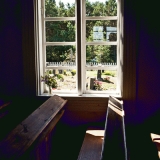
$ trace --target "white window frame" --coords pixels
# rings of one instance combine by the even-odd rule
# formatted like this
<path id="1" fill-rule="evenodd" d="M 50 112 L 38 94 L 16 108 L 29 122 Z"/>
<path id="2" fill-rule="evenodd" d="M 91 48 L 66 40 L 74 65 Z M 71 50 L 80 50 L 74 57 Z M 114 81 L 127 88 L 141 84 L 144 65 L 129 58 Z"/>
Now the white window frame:
<path id="1" fill-rule="evenodd" d="M 76 45 L 76 48 L 78 48 L 76 58 L 77 56 L 76 62 L 77 66 L 71 68 L 75 68 L 77 71 L 77 90 L 76 92 L 72 92 L 72 94 L 61 92 L 55 94 L 63 95 L 61 94 L 67 94 L 67 96 L 74 94 L 78 96 L 100 96 L 114 95 L 117 97 L 122 97 L 123 89 L 122 91 L 123 85 L 122 87 L 123 77 L 123 72 L 122 68 L 123 64 L 123 46 L 122 42 L 123 36 L 123 14 L 122 12 L 123 0 L 117 0 L 117 16 L 99 17 L 86 17 L 85 14 L 85 0 L 75 0 L 75 7 L 76 14 L 75 12 L 75 17 L 45 17 L 44 9 L 45 3 L 44 5 L 44 0 L 36 0 L 34 1 L 34 5 L 35 33 L 35 41 L 36 63 L 36 74 L 37 80 L 36 78 L 37 86 L 37 95 L 45 95 L 44 92 L 44 88 L 45 90 L 43 83 L 41 83 L 41 75 L 43 75 L 45 71 L 45 69 L 53 69 L 52 65 L 51 67 L 46 67 L 46 63 L 45 56 L 46 55 L 45 46 L 50 45 Z M 104 70 L 108 70 L 117 69 L 117 90 L 113 92 L 102 92 L 96 91 L 92 92 L 90 91 L 86 91 L 85 86 L 86 73 L 86 69 L 92 69 L 99 70 L 97 69 Z M 86 42 L 86 34 L 85 36 L 86 30 L 86 20 L 117 20 L 117 41 L 115 42 Z M 102 68 L 101 66 L 97 67 L 87 67 L 85 66 L 86 58 L 86 50 L 83 48 L 86 48 L 86 45 L 117 45 L 117 65 L 112 67 L 107 67 L 107 66 Z M 76 28 L 82 32 L 76 32 L 77 41 L 73 42 L 45 42 L 45 21 L 62 21 L 65 20 L 74 20 L 76 23 Z M 66 67 L 62 66 L 64 67 L 58 67 L 58 69 L 69 69 L 72 67 Z M 78 22 L 77 24 L 77 16 L 78 18 L 82 17 L 80 23 L 80 27 Z M 83 6 L 81 7 L 77 7 L 77 4 Z M 79 15 L 78 16 L 77 12 L 80 13 L 80 12 L 83 14 Z M 80 39 L 77 37 L 82 37 Z"/>

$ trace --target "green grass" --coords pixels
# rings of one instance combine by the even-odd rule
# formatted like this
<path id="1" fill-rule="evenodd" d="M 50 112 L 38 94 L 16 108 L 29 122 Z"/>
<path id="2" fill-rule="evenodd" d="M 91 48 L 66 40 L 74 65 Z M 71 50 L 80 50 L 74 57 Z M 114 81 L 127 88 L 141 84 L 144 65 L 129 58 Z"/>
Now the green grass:
<path id="1" fill-rule="evenodd" d="M 114 84 L 110 81 L 106 79 L 106 81 L 105 79 L 102 83 L 103 92 L 105 90 L 116 89 L 116 84 Z M 102 73 L 101 77 L 103 78 L 112 77 L 116 77 L 116 71 L 106 71 L 102 72 Z M 86 75 L 87 74 L 86 76 L 89 77 L 95 77 L 96 79 L 97 75 L 97 70 L 92 70 L 94 71 L 87 71 Z"/>
<path id="2" fill-rule="evenodd" d="M 102 73 L 102 75 L 106 75 L 114 77 L 116 76 L 116 71 L 104 71 L 106 72 Z"/>
<path id="3" fill-rule="evenodd" d="M 115 84 L 103 82 L 102 86 L 103 90 L 116 89 L 116 85 Z"/>
<path id="4" fill-rule="evenodd" d="M 103 75 L 106 75 L 114 77 L 116 76 L 116 72 L 118 71 L 106 71 L 102 72 L 102 76 L 103 78 L 104 76 Z M 94 71 L 87 71 L 87 76 L 90 77 L 94 76 L 95 78 L 97 75 L 97 70 L 92 70 Z"/>

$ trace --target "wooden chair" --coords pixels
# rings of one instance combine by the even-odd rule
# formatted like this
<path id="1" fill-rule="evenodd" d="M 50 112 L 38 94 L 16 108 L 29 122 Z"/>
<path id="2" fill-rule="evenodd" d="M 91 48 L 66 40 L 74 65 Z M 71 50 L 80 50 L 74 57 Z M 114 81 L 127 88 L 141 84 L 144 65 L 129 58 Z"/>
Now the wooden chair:
<path id="1" fill-rule="evenodd" d="M 107 112 L 106 116 L 105 129 L 103 145 L 102 144 L 101 160 L 127 160 L 127 150 L 126 143 L 125 128 L 124 117 L 123 102 L 111 96 L 109 98 Z"/>

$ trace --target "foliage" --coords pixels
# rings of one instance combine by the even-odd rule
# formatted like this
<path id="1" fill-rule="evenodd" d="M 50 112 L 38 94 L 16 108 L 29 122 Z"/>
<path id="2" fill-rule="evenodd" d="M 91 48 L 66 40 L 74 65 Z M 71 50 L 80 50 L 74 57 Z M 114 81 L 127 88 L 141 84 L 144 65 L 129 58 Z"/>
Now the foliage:
<path id="1" fill-rule="evenodd" d="M 57 74 L 57 76 L 56 74 L 57 78 L 61 80 L 62 82 L 64 79 L 64 78 L 63 74 Z"/>
<path id="2" fill-rule="evenodd" d="M 76 70 L 72 70 L 72 72 L 71 70 L 72 76 L 76 75 Z"/>
<path id="3" fill-rule="evenodd" d="M 76 32 L 75 33 L 76 28 L 75 21 L 69 20 L 65 21 L 47 21 L 45 25 L 46 26 L 45 31 L 46 29 L 46 41 L 49 42 L 75 42 Z M 112 45 L 111 46 L 105 45 L 96 45 L 98 46 L 92 45 L 87 45 L 86 48 L 86 61 L 89 62 L 94 62 L 92 61 L 99 63 L 105 62 L 110 63 L 116 63 L 116 58 L 117 60 L 116 53 L 116 46 Z M 47 46 L 46 49 L 46 61 L 49 62 L 75 62 L 76 56 L 76 47 L 71 45 L 66 45 L 62 46 L 58 45 L 59 46 Z M 116 16 L 117 14 L 117 7 L 116 0 L 108 0 L 104 3 L 98 1 L 94 2 L 93 2 L 86 0 L 86 16 Z M 71 3 L 64 4 L 61 0 L 57 6 L 55 0 L 45 0 L 45 13 L 46 17 L 74 17 L 75 15 L 75 4 L 69 4 Z M 86 23 L 86 41 L 89 42 L 93 41 L 93 27 L 96 26 L 103 26 L 103 31 L 104 39 L 102 40 L 106 41 L 106 37 L 107 33 L 106 29 L 108 26 L 111 27 L 117 27 L 117 21 L 115 20 L 87 20 Z M 116 41 L 117 37 L 116 38 L 116 34 L 113 34 L 109 40 L 110 41 Z"/>
<path id="4" fill-rule="evenodd" d="M 53 74 L 53 70 L 49 69 L 51 70 L 47 70 L 45 74 Z"/>
<path id="5" fill-rule="evenodd" d="M 70 71 L 66 71 L 66 76 L 72 76 L 71 72 Z"/>
<path id="6" fill-rule="evenodd" d="M 74 42 L 75 40 L 75 22 L 73 21 L 47 21 L 46 24 L 46 41 L 49 42 Z M 55 1 L 45 0 L 45 13 L 46 17 L 71 17 L 75 16 L 75 7 L 74 3 L 71 7 L 69 3 L 65 6 L 60 0 L 59 5 L 58 4 L 57 6 Z M 46 57 L 47 62 L 63 62 L 67 60 L 68 61 L 71 51 L 72 49 L 74 55 L 75 53 L 75 46 L 71 46 L 67 45 L 69 46 L 47 46 L 46 49 Z"/>
<path id="7" fill-rule="evenodd" d="M 56 77 L 51 75 L 47 73 L 46 72 L 44 76 L 41 76 L 41 81 L 45 83 L 48 87 L 57 88 L 57 84 Z"/>
<path id="8" fill-rule="evenodd" d="M 105 75 L 106 75 L 110 76 L 115 77 L 115 72 L 113 71 L 106 71 L 102 74 Z"/>
<path id="9" fill-rule="evenodd" d="M 63 74 L 66 75 L 66 70 L 63 70 Z"/>

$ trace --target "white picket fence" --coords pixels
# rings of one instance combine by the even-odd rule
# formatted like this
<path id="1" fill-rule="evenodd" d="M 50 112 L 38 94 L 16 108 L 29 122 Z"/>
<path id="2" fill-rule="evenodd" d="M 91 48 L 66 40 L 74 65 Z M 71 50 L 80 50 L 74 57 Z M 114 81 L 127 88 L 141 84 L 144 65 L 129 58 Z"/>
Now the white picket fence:
<path id="1" fill-rule="evenodd" d="M 76 63 L 74 62 L 46 62 L 46 65 L 49 66 L 76 66 Z M 87 61 L 86 66 L 90 67 L 88 66 L 115 66 L 118 64 L 114 63 L 105 63 L 107 62 L 102 63 L 88 62 Z"/>
<path id="2" fill-rule="evenodd" d="M 46 62 L 46 65 L 49 66 L 76 66 L 76 63 L 74 62 Z"/>
<path id="3" fill-rule="evenodd" d="M 118 64 L 114 63 L 108 63 L 106 62 L 102 63 L 88 62 L 87 61 L 86 66 L 116 66 Z"/>

